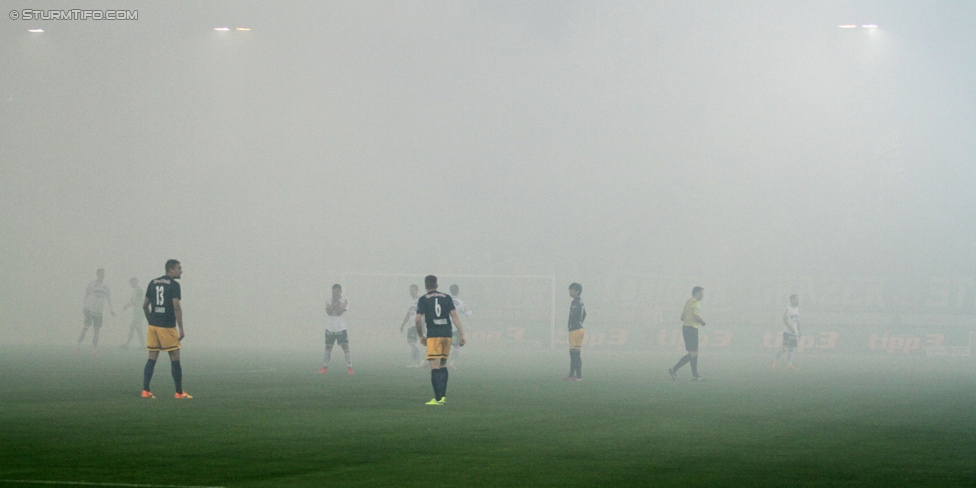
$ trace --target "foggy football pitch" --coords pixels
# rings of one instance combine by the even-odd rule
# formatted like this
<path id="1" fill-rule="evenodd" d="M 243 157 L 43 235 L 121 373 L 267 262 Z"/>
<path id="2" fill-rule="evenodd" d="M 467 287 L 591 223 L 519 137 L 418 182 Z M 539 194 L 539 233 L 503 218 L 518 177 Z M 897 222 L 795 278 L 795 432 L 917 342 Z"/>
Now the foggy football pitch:
<path id="1" fill-rule="evenodd" d="M 702 354 L 701 366 L 707 382 L 692 383 L 687 366 L 673 383 L 665 371 L 680 355 L 584 349 L 584 382 L 561 382 L 569 367 L 566 351 L 469 348 L 450 378 L 446 407 L 423 405 L 432 396 L 428 371 L 406 368 L 406 346 L 369 355 L 353 347 L 356 375 L 346 375 L 341 353 L 335 355 L 329 375 L 316 374 L 320 351 L 287 352 L 184 349 L 184 385 L 194 400 L 174 401 L 168 359 L 160 359 L 153 382 L 154 400 L 139 399 L 144 352 L 123 353 L 105 346 L 99 359 L 66 348 L 0 347 L 0 480 L 0 486 L 41 486 L 9 480 L 84 482 L 99 486 L 418 486 L 821 486 L 976 486 L 976 364 L 972 358 L 916 358 L 869 356 L 798 356 L 799 372 L 770 371 L 768 356 Z"/>

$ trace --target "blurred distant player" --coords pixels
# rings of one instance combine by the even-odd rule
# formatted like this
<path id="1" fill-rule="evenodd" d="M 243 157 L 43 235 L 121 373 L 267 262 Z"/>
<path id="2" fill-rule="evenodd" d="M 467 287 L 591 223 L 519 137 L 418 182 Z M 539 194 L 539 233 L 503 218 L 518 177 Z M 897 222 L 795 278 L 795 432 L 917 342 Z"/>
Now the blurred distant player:
<path id="1" fill-rule="evenodd" d="M 90 327 L 94 328 L 92 339 L 92 352 L 96 357 L 100 330 L 103 323 L 103 309 L 106 302 L 108 303 L 112 316 L 116 315 L 112 306 L 109 287 L 104 282 L 105 271 L 102 267 L 96 270 L 97 278 L 87 286 L 84 300 L 85 304 L 83 309 L 84 321 L 83 329 L 80 334 L 76 348 L 76 352 L 80 352 L 80 347 L 84 340 L 88 330 Z"/>
<path id="2" fill-rule="evenodd" d="M 680 359 L 673 367 L 668 370 L 673 381 L 677 379 L 676 373 L 681 367 L 690 362 L 694 381 L 700 381 L 705 379 L 699 375 L 697 367 L 698 365 L 698 338 L 699 326 L 707 325 L 700 315 L 700 302 L 703 297 L 703 287 L 697 286 L 692 289 L 692 296 L 686 303 L 681 316 L 683 337 L 687 354 Z"/>
<path id="3" fill-rule="evenodd" d="M 573 282 L 569 287 L 569 295 L 573 299 L 571 303 L 568 322 L 568 336 L 570 360 L 570 374 L 564 379 L 568 381 L 582 381 L 581 369 L 582 367 L 581 352 L 581 348 L 584 337 L 583 323 L 586 317 L 585 307 L 580 298 L 582 291 L 581 284 Z"/>
<path id="4" fill-rule="evenodd" d="M 428 275 L 425 279 L 425 286 L 427 293 L 418 300 L 417 312 L 415 320 L 416 328 L 422 344 L 427 347 L 427 357 L 431 371 L 431 380 L 435 397 L 425 404 L 430 405 L 444 405 L 446 401 L 446 391 L 448 383 L 448 370 L 446 366 L 446 360 L 450 353 L 452 338 L 452 320 L 459 332 L 459 347 L 464 346 L 466 342 L 465 333 L 451 297 L 437 291 L 438 284 L 436 276 Z M 423 334 L 425 324 L 427 335 Z"/>
<path id="5" fill-rule="evenodd" d="M 460 314 L 469 317 L 473 314 L 473 310 L 468 307 L 463 300 L 459 298 L 459 288 L 457 284 L 451 284 L 450 289 L 451 296 L 455 309 Z M 456 348 L 452 348 L 448 362 L 448 367 L 451 371 L 457 369 L 455 365 L 460 353 L 460 347 Z M 458 342 L 460 338 L 459 335 L 459 331 L 455 328 L 452 336 L 453 342 Z"/>
<path id="6" fill-rule="evenodd" d="M 328 373 L 328 364 L 331 358 L 331 352 L 335 343 L 338 342 L 344 353 L 348 374 L 354 374 L 351 361 L 345 317 L 348 306 L 348 300 L 342 296 L 342 289 L 340 284 L 334 284 L 332 288 L 332 296 L 326 303 L 326 311 L 329 317 L 325 333 L 325 349 L 324 362 L 322 368 L 317 372 L 322 373 Z"/>
<path id="7" fill-rule="evenodd" d="M 798 304 L 799 304 L 798 296 L 796 294 L 789 296 L 790 306 L 786 308 L 783 314 L 784 331 L 783 334 L 782 348 L 777 353 L 772 363 L 772 368 L 775 369 L 778 361 L 783 354 L 787 353 L 787 368 L 794 370 L 793 360 L 794 352 L 797 347 L 798 339 L 800 337 L 799 316 Z"/>
<path id="8" fill-rule="evenodd" d="M 165 263 L 166 274 L 150 281 L 145 294 L 142 307 L 148 323 L 147 341 L 148 359 L 144 369 L 143 398 L 155 398 L 150 389 L 150 384 L 160 351 L 167 351 L 171 362 L 171 373 L 175 383 L 175 399 L 189 399 L 194 398 L 182 390 L 182 371 L 180 359 L 180 342 L 185 336 L 181 303 L 181 287 L 177 280 L 181 278 L 182 270 L 181 263 L 173 258 Z"/>
<path id="9" fill-rule="evenodd" d="M 133 335 L 137 334 L 139 338 L 139 343 L 146 343 L 143 337 L 142 328 L 144 323 L 145 317 L 144 313 L 141 307 L 144 297 L 143 291 L 139 288 L 137 278 L 131 277 L 130 282 L 132 290 L 132 295 L 129 301 L 124 306 L 123 311 L 132 307 L 132 320 L 131 320 L 126 343 L 119 347 L 122 349 L 127 350 L 132 339 Z"/>
<path id="10" fill-rule="evenodd" d="M 417 285 L 410 285 L 410 290 L 411 300 L 408 306 L 407 312 L 400 326 L 400 332 L 404 333 L 406 324 L 410 321 L 411 325 L 406 331 L 407 344 L 411 347 L 412 363 L 407 367 L 418 367 L 423 366 L 425 362 L 421 354 L 419 346 L 419 339 L 416 328 L 414 323 L 417 309 L 417 302 L 419 295 L 419 289 Z"/>

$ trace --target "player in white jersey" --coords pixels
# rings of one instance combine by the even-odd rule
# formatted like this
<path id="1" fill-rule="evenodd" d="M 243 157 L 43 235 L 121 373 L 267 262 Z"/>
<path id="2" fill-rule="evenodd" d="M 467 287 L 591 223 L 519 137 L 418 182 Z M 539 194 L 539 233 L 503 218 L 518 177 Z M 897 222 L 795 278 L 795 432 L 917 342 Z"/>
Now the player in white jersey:
<path id="1" fill-rule="evenodd" d="M 115 315 L 112 305 L 109 287 L 104 283 L 105 269 L 99 268 L 96 272 L 96 280 L 92 281 L 87 287 L 84 301 L 85 303 L 83 312 L 84 318 L 84 325 L 77 342 L 76 353 L 80 352 L 80 348 L 90 327 L 94 329 L 92 339 L 92 351 L 93 355 L 98 356 L 97 351 L 100 329 L 103 323 L 103 309 L 106 302 L 108 303 L 111 314 Z"/>
<path id="2" fill-rule="evenodd" d="M 338 342 L 344 352 L 347 369 L 348 374 L 354 374 L 351 361 L 345 317 L 348 306 L 348 300 L 341 296 L 342 290 L 341 285 L 335 284 L 332 288 L 332 297 L 326 303 L 326 310 L 329 317 L 326 327 L 325 336 L 325 349 L 324 362 L 322 368 L 317 372 L 322 373 L 327 373 L 332 349 L 335 343 Z"/>
<path id="3" fill-rule="evenodd" d="M 473 314 L 473 312 L 458 295 L 459 293 L 459 288 L 457 284 L 451 284 L 450 289 L 451 297 L 455 308 L 459 314 L 469 317 Z M 449 358 L 447 366 L 450 370 L 457 370 L 455 364 L 458 358 L 461 347 L 456 348 L 452 348 Z M 453 342 L 458 344 L 459 338 L 459 333 L 456 327 L 453 331 Z"/>
<path id="4" fill-rule="evenodd" d="M 406 324 L 410 322 L 411 326 L 406 331 L 406 339 L 408 344 L 411 348 L 411 353 L 412 363 L 407 367 L 420 367 L 426 364 L 425 356 L 421 351 L 419 344 L 419 338 L 414 325 L 419 295 L 419 287 L 416 285 L 410 285 L 410 289 L 411 300 L 408 304 L 407 312 L 400 326 L 400 332 L 404 333 Z"/>
<path id="5" fill-rule="evenodd" d="M 778 361 L 783 354 L 787 354 L 787 368 L 794 370 L 796 369 L 793 364 L 793 356 L 800 336 L 799 315 L 798 305 L 799 303 L 798 296 L 794 294 L 789 297 L 790 301 L 790 306 L 786 308 L 783 314 L 784 331 L 783 334 L 782 348 L 778 351 L 772 363 L 772 368 L 775 369 Z"/>

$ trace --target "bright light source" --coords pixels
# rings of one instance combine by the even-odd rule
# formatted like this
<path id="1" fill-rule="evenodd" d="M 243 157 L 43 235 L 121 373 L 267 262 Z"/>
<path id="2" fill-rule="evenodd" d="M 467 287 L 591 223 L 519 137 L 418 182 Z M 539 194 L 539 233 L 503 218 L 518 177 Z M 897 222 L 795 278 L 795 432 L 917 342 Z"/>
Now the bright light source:
<path id="1" fill-rule="evenodd" d="M 28 29 L 28 32 L 35 33 L 42 33 L 45 31 L 42 29 Z"/>
<path id="2" fill-rule="evenodd" d="M 220 31 L 228 31 L 231 30 L 227 27 L 218 27 L 213 30 Z"/>
<path id="3" fill-rule="evenodd" d="M 238 31 L 248 31 L 252 30 L 249 28 L 239 27 L 235 29 Z"/>
<path id="4" fill-rule="evenodd" d="M 862 28 L 873 29 L 877 28 L 879 27 L 875 24 L 865 24 L 861 26 Z"/>
<path id="5" fill-rule="evenodd" d="M 856 25 L 850 24 L 847 24 L 838 26 L 840 28 L 846 29 L 855 28 L 858 26 Z"/>

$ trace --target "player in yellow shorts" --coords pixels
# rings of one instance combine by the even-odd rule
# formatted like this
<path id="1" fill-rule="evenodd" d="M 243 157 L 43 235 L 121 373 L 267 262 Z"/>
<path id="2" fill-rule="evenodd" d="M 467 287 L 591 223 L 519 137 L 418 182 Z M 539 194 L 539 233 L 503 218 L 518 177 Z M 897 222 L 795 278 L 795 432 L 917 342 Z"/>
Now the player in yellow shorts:
<path id="1" fill-rule="evenodd" d="M 582 365 L 581 354 L 581 348 L 584 338 L 584 334 L 583 323 L 586 317 L 585 307 L 580 298 L 582 291 L 581 284 L 573 282 L 569 287 L 569 295 L 573 299 L 570 309 L 568 325 L 568 337 L 570 357 L 570 374 L 564 379 L 568 381 L 582 381 L 581 369 Z"/>
<path id="2" fill-rule="evenodd" d="M 446 361 L 450 353 L 452 337 L 452 320 L 460 335 L 458 347 L 466 345 L 466 339 L 464 331 L 451 297 L 436 290 L 438 285 L 436 276 L 430 275 L 425 278 L 426 294 L 418 299 L 415 322 L 420 342 L 427 347 L 427 357 L 431 372 L 431 383 L 433 387 L 435 396 L 427 405 L 444 405 L 448 380 L 448 370 L 446 366 Z M 427 334 L 423 333 L 425 324 Z"/>
<path id="3" fill-rule="evenodd" d="M 171 371 L 175 385 L 175 399 L 188 399 L 193 397 L 182 390 L 182 370 L 180 360 L 180 340 L 185 337 L 181 304 L 181 288 L 177 280 L 181 278 L 182 270 L 181 263 L 173 258 L 165 263 L 166 274 L 149 282 L 143 304 L 143 309 L 149 324 L 147 336 L 147 348 L 149 356 L 144 371 L 143 398 L 155 398 L 150 389 L 150 383 L 160 351 L 168 352 L 171 363 Z"/>

